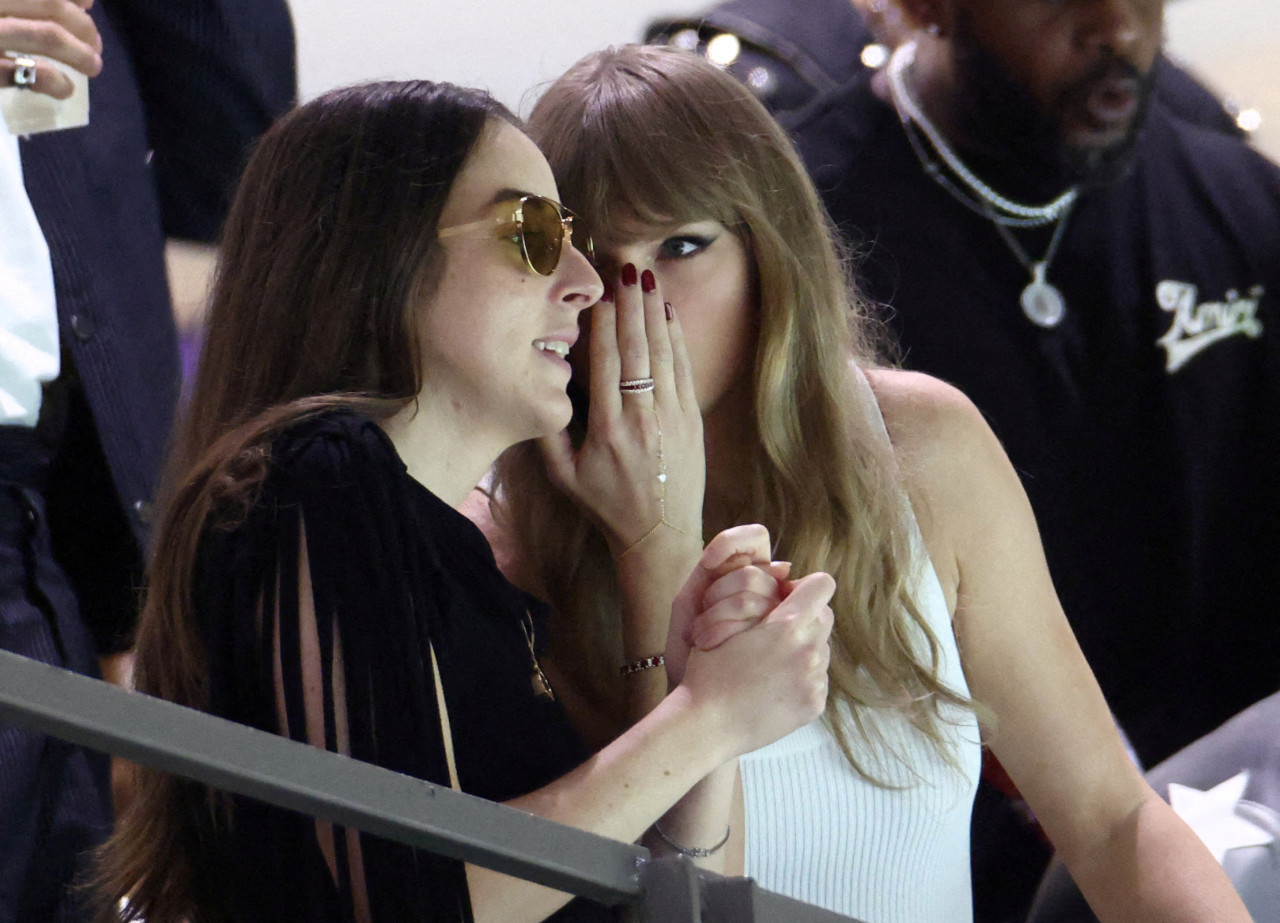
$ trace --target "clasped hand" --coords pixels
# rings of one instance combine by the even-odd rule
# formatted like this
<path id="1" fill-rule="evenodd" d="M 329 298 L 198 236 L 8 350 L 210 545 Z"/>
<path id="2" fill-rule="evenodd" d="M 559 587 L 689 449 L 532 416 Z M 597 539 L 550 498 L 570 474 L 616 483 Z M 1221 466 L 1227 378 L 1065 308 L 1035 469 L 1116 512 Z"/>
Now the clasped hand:
<path id="1" fill-rule="evenodd" d="M 825 705 L 830 648 L 828 643 L 834 619 L 830 604 L 836 584 L 829 574 L 818 572 L 790 581 L 790 564 L 770 560 L 769 531 L 759 524 L 729 528 L 712 539 L 673 604 L 665 658 L 670 686 L 681 684 L 703 693 L 722 696 L 746 742 L 741 752 L 763 745 L 818 716 Z"/>
<path id="2" fill-rule="evenodd" d="M 96 76 L 102 69 L 102 39 L 89 13 L 94 0 L 0 0 L 0 52 L 37 56 L 59 62 L 90 77 Z M 74 87 L 71 81 L 60 69 L 45 61 L 37 60 L 35 84 L 29 88 L 60 100 L 69 97 Z M 12 58 L 0 55 L 0 86 L 11 86 L 16 65 Z"/>

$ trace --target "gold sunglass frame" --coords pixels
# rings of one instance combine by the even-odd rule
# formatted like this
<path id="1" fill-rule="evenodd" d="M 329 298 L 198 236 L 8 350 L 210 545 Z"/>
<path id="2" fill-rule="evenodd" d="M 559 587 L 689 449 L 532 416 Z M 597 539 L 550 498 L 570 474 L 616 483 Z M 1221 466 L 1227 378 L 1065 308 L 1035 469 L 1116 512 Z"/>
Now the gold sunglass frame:
<path id="1" fill-rule="evenodd" d="M 473 231 L 500 228 L 505 225 L 514 225 L 513 234 L 499 234 L 497 238 L 511 237 L 519 242 L 522 257 L 527 268 L 533 273 L 546 277 L 552 276 L 559 266 L 566 240 L 574 247 L 573 222 L 579 217 L 562 204 L 544 196 L 529 194 L 515 200 L 515 206 L 511 216 L 495 216 L 460 225 L 452 226 L 438 230 L 436 238 L 441 240 L 459 236 Z M 532 200 L 548 203 L 558 212 L 561 229 L 561 236 L 554 264 L 546 273 L 539 271 L 530 255 L 525 236 L 524 211 L 526 203 Z M 584 255 L 594 264 L 594 243 L 591 235 L 586 233 Z"/>

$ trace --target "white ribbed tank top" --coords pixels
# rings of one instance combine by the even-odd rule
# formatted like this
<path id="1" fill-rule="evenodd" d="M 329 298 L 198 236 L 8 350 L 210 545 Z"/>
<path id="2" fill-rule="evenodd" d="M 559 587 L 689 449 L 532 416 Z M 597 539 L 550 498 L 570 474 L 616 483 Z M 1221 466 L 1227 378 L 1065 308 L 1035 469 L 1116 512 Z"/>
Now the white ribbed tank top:
<path id="1" fill-rule="evenodd" d="M 740 759 L 745 813 L 745 874 L 767 889 L 871 923 L 970 923 L 972 917 L 969 834 L 971 811 L 981 764 L 978 726 L 972 711 L 944 707 L 945 732 L 957 762 L 953 766 L 897 712 L 879 709 L 869 715 L 908 764 L 887 752 L 860 753 L 861 761 L 878 778 L 898 788 L 873 786 L 851 768 L 822 719 Z M 940 678 L 950 689 L 968 695 L 945 596 L 908 505 L 916 561 L 915 600 L 941 646 Z M 883 419 L 861 372 L 853 373 L 885 439 Z M 850 721 L 851 741 L 859 740 Z"/>

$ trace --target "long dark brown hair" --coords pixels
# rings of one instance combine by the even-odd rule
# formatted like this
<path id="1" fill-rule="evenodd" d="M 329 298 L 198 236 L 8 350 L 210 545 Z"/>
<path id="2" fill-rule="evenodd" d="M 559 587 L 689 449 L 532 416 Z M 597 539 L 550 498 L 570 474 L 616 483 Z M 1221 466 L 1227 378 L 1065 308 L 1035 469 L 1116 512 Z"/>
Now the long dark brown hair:
<path id="1" fill-rule="evenodd" d="M 226 223 L 196 385 L 165 474 L 159 525 L 137 637 L 136 687 L 143 692 L 197 708 L 207 707 L 207 665 L 193 610 L 192 586 L 200 538 L 211 525 L 234 523 L 248 511 L 265 474 L 271 440 L 284 427 L 308 415 L 347 404 L 379 419 L 415 401 L 422 378 L 418 313 L 444 271 L 444 254 L 436 239 L 439 219 L 454 182 L 491 120 L 518 121 L 484 92 L 417 80 L 362 85 L 329 92 L 286 115 L 263 136 L 246 168 Z M 96 880 L 107 920 L 119 899 L 127 897 L 133 914 L 152 922 L 217 918 L 216 883 L 202 883 L 192 821 L 193 787 L 154 770 L 138 770 L 132 804 L 100 855 Z M 197 798 L 195 810 L 227 811 L 226 800 Z"/>

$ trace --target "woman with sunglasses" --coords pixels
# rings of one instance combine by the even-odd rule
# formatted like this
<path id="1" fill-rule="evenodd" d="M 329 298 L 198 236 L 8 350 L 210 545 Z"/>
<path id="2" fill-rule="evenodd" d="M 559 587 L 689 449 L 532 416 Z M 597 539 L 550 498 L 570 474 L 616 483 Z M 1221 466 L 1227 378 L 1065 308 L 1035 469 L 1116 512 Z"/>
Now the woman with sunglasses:
<path id="1" fill-rule="evenodd" d="M 622 840 L 637 840 L 660 816 L 672 842 L 699 841 L 725 830 L 728 800 L 701 780 L 738 754 L 789 732 L 817 715 L 824 697 L 831 578 L 818 573 L 796 582 L 757 630 L 690 652 L 670 696 L 617 742 L 588 760 L 539 664 L 546 637 L 543 607 L 503 579 L 481 534 L 456 510 L 501 451 L 523 440 L 555 435 L 570 419 L 568 350 L 578 336 L 578 313 L 599 299 L 603 287 L 585 255 L 590 239 L 559 204 L 549 166 L 509 113 L 481 92 L 414 81 L 337 90 L 293 111 L 268 132 L 250 161 L 228 219 L 196 387 L 172 465 L 137 643 L 138 687 L 145 692 L 415 776 Z M 566 903 L 567 895 L 144 769 L 134 803 L 102 855 L 98 883 L 109 907 L 127 898 L 130 916 L 148 920 L 539 920 Z M 660 399 L 673 435 L 685 417 L 696 422 L 676 322 L 654 329 L 649 343 L 624 342 L 629 361 L 655 362 L 625 374 L 650 380 L 630 405 L 618 339 L 596 343 L 615 371 L 594 393 L 616 462 L 664 465 L 663 451 L 640 440 Z M 775 573 L 763 528 L 745 526 L 683 556 L 687 585 L 672 619 L 701 637 L 708 615 L 732 611 Z M 600 505 L 598 520 L 610 541 L 624 547 L 649 526 L 647 508 L 616 516 Z M 587 449 L 580 486 L 589 496 L 614 486 Z M 634 595 L 671 613 L 673 595 L 638 575 Z M 565 913 L 601 919 L 604 910 L 578 902 Z M 629 307 L 662 315 L 651 296 Z"/>
<path id="2" fill-rule="evenodd" d="M 705 433 L 706 489 L 690 509 L 668 502 L 665 516 L 675 523 L 702 521 L 709 532 L 738 521 L 763 521 L 777 538 L 776 556 L 836 576 L 829 699 L 823 720 L 742 758 L 725 869 L 755 878 L 762 886 L 874 923 L 953 923 L 971 918 L 969 820 L 981 757 L 978 723 L 1104 920 L 1248 920 L 1220 869 L 1193 834 L 1149 788 L 1129 759 L 1053 592 L 1034 521 L 1017 477 L 980 413 L 956 390 L 924 376 L 884 368 L 872 346 L 872 321 L 850 291 L 833 230 L 786 136 L 744 85 L 698 56 L 669 49 L 625 47 L 588 56 L 548 88 L 530 116 L 529 131 L 547 155 L 565 200 L 591 222 L 601 272 L 625 285 L 640 269 L 682 322 Z M 656 647 L 667 637 L 667 623 L 633 624 L 618 598 L 610 552 L 575 506 L 556 499 L 542 461 L 525 445 L 502 457 L 493 510 L 512 575 L 552 604 L 551 674 L 588 741 L 606 742 L 662 697 L 662 687 L 647 676 L 619 676 L 609 666 L 628 657 L 637 637 Z M 574 350 L 575 382 L 589 376 L 593 401 L 599 364 Z M 551 479 L 560 482 L 568 447 L 549 444 Z M 648 543 L 675 541 L 675 530 L 662 528 Z"/>

